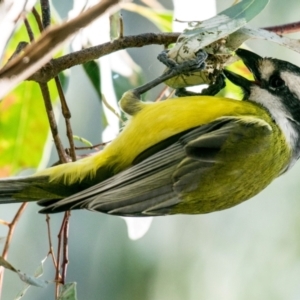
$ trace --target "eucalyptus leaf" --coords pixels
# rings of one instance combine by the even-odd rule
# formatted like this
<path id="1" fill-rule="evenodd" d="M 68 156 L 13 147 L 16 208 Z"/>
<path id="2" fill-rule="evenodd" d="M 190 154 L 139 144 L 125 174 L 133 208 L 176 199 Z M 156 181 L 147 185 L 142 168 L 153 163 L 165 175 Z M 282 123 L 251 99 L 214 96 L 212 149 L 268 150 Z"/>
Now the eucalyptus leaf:
<path id="1" fill-rule="evenodd" d="M 234 33 L 230 35 L 227 45 L 229 47 L 236 49 L 244 42 L 249 39 L 261 39 L 276 43 L 283 46 L 300 53 L 300 41 L 296 39 L 292 39 L 284 36 L 281 36 L 273 32 L 262 29 L 257 28 L 253 28 L 249 26 L 245 26 Z"/>
<path id="2" fill-rule="evenodd" d="M 16 268 L 15 268 L 5 259 L 1 256 L 0 257 L 0 266 L 1 266 L 14 272 L 17 272 Z"/>
<path id="3" fill-rule="evenodd" d="M 190 29 L 186 29 L 183 34 L 180 35 L 176 44 L 169 52 L 169 57 L 178 62 L 194 58 L 196 52 L 202 49 L 216 41 L 226 37 L 245 25 L 262 11 L 270 0 L 244 0 L 219 13 L 218 15 L 202 22 L 191 22 L 188 24 L 194 28 Z M 231 54 L 225 51 L 223 54 Z M 206 51 L 210 52 L 208 47 Z M 215 48 L 213 54 L 216 54 Z M 223 51 L 227 49 L 222 48 Z"/>
<path id="4" fill-rule="evenodd" d="M 21 280 L 26 283 L 33 286 L 45 288 L 48 284 L 48 281 L 43 280 L 27 274 L 22 272 L 18 271 L 18 274 Z"/>
<path id="5" fill-rule="evenodd" d="M 77 296 L 76 283 L 74 282 L 72 283 L 68 283 L 62 286 L 62 288 L 60 294 L 58 298 L 58 300 L 77 300 Z"/>
<path id="6" fill-rule="evenodd" d="M 102 96 L 101 93 L 101 77 L 100 68 L 97 62 L 96 61 L 92 60 L 82 65 L 84 70 L 91 82 L 98 96 L 100 101 L 101 101 Z"/>
<path id="7" fill-rule="evenodd" d="M 164 9 L 164 10 L 159 9 L 155 9 L 143 6 L 133 3 L 129 2 L 131 3 L 124 3 L 121 7 L 129 11 L 137 13 L 144 17 L 150 21 L 155 25 L 162 31 L 167 32 L 171 32 L 172 30 L 173 12 L 169 10 Z"/>
<path id="8" fill-rule="evenodd" d="M 36 270 L 35 269 L 34 276 L 30 276 L 19 271 L 17 271 L 18 274 L 21 280 L 26 283 L 26 284 L 22 290 L 15 296 L 14 300 L 18 300 L 22 298 L 30 287 L 30 286 L 45 287 L 46 287 L 48 283 L 49 282 L 41 279 L 38 279 L 38 277 L 42 276 L 43 272 L 43 266 L 47 258 L 47 255 L 41 262 L 37 269 Z"/>

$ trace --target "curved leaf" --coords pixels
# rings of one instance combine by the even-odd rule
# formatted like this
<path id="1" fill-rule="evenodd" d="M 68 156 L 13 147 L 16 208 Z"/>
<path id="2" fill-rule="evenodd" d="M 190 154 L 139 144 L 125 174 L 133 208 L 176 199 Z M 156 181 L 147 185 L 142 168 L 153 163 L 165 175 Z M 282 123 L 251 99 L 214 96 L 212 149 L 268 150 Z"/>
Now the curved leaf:
<path id="1" fill-rule="evenodd" d="M 43 150 L 49 133 L 49 126 L 40 90 L 38 84 L 31 82 L 24 82 L 11 93 L 4 98 L 0 104 L 0 177 L 12 175 L 25 168 L 34 168 L 38 166 L 43 154 Z M 54 81 L 49 85 L 53 98 L 57 96 Z"/>
<path id="2" fill-rule="evenodd" d="M 186 30 L 178 39 L 177 43 L 169 52 L 169 56 L 179 62 L 178 59 L 185 60 L 192 58 L 199 49 L 202 49 L 212 43 L 223 38 L 236 31 L 247 24 L 252 19 L 261 12 L 270 0 L 245 0 L 221 12 L 216 16 L 201 22 L 193 22 L 188 24 L 194 27 Z"/>
<path id="3" fill-rule="evenodd" d="M 159 28 L 162 31 L 171 32 L 172 30 L 173 12 L 169 10 L 163 10 L 150 8 L 133 3 L 124 3 L 123 5 L 122 3 L 122 8 L 127 10 L 133 12 L 137 13 L 146 18 Z"/>
<path id="4" fill-rule="evenodd" d="M 228 46 L 234 49 L 238 48 L 242 43 L 249 39 L 261 39 L 276 43 L 283 46 L 300 53 L 300 41 L 297 39 L 292 39 L 285 36 L 281 36 L 273 32 L 262 29 L 257 28 L 253 28 L 249 26 L 246 26 L 242 28 L 230 35 L 228 42 Z"/>
<path id="5" fill-rule="evenodd" d="M 76 284 L 75 282 L 73 283 L 68 283 L 62 286 L 61 292 L 58 298 L 58 300 L 77 300 L 77 293 L 76 288 Z"/>

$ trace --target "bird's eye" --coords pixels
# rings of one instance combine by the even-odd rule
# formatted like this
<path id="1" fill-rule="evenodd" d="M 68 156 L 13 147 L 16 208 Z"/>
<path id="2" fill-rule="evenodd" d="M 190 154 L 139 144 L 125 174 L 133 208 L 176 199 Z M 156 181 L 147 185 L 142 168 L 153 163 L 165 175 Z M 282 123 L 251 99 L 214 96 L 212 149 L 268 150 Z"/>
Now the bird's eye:
<path id="1" fill-rule="evenodd" d="M 271 88 L 276 89 L 281 88 L 285 86 L 285 82 L 280 76 L 276 75 L 272 75 L 269 80 L 269 84 Z"/>

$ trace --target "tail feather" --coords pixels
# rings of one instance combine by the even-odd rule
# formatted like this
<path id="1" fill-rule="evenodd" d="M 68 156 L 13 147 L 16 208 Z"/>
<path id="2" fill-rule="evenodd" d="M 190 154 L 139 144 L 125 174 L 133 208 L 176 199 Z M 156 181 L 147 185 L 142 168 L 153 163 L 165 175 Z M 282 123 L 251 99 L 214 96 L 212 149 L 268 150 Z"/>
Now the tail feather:
<path id="1" fill-rule="evenodd" d="M 43 178 L 28 176 L 30 177 L 16 177 L 5 179 L 1 179 L 0 182 L 0 204 L 11 203 L 17 203 L 29 201 L 31 199 L 26 199 L 25 197 L 21 197 L 17 196 L 20 195 L 24 190 L 25 189 L 29 187 L 34 183 L 32 182 L 38 182 L 43 180 Z"/>

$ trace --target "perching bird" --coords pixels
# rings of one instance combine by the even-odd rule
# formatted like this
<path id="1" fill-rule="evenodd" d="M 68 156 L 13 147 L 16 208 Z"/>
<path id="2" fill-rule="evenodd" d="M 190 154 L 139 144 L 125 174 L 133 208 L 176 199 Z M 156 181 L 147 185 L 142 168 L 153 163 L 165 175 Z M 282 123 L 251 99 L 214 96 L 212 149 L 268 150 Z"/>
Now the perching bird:
<path id="1" fill-rule="evenodd" d="M 244 101 L 208 96 L 191 96 L 150 103 L 140 102 L 133 92 L 127 92 L 121 100 L 121 107 L 133 116 L 116 139 L 104 148 L 99 154 L 71 163 L 50 168 L 26 178 L 5 179 L 0 181 L 0 203 L 6 203 L 41 200 L 37 203 L 45 207 L 40 212 L 51 213 L 75 209 L 85 209 L 123 216 L 150 216 L 180 214 L 196 214 L 207 213 L 229 208 L 251 198 L 265 188 L 276 178 L 291 168 L 299 157 L 300 147 L 300 68 L 288 62 L 269 58 L 263 58 L 249 51 L 240 49 L 236 52 L 253 74 L 256 80 L 251 81 L 228 71 L 223 71 L 228 79 L 243 89 Z"/>

